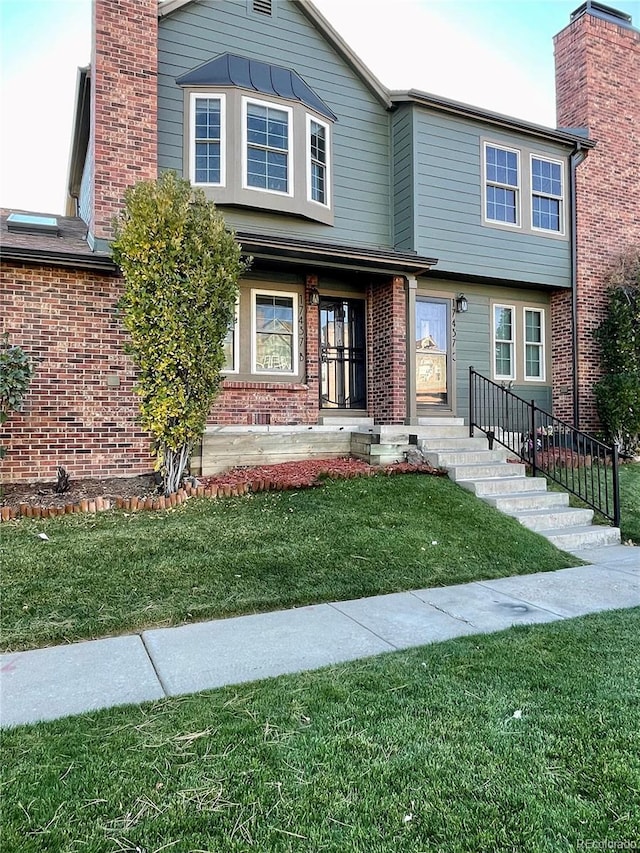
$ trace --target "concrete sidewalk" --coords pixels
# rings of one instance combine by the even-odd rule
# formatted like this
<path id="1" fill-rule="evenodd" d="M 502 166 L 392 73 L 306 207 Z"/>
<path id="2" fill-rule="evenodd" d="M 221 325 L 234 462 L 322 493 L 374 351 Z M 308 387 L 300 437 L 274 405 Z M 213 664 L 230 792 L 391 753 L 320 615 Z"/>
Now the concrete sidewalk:
<path id="1" fill-rule="evenodd" d="M 0 724 L 5 727 L 52 719 L 113 706 L 146 701 L 305 670 L 471 634 L 499 631 L 514 625 L 549 622 L 595 612 L 640 605 L 640 547 L 610 546 L 573 553 L 592 565 L 526 575 L 313 606 L 146 631 L 139 635 L 129 635 L 0 656 Z"/>

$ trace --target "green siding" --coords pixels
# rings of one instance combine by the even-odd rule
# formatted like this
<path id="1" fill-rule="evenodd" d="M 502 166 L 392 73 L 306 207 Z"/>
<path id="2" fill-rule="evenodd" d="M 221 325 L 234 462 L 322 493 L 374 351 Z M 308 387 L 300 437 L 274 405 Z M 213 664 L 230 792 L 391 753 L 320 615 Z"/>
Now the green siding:
<path id="1" fill-rule="evenodd" d="M 187 164 L 183 164 L 183 91 L 174 83 L 177 77 L 222 53 L 229 52 L 290 68 L 296 71 L 339 117 L 333 129 L 333 203 L 335 218 L 333 227 L 286 215 L 264 214 L 260 211 L 236 208 L 223 208 L 227 220 L 237 229 L 340 243 L 392 247 L 392 207 L 390 197 L 390 117 L 385 108 L 298 8 L 284 0 L 274 4 L 274 17 L 250 13 L 246 0 L 226 0 L 222 2 L 204 1 L 190 4 L 159 21 L 159 167 L 186 174 Z"/>
<path id="2" fill-rule="evenodd" d="M 91 147 L 89 147 L 85 159 L 81 181 L 79 198 L 78 211 L 80 217 L 87 225 L 90 221 L 93 202 L 94 182 L 93 156 Z"/>
<path id="3" fill-rule="evenodd" d="M 546 156 L 567 160 L 569 151 L 561 146 L 514 133 L 496 130 L 490 125 L 440 113 L 420 107 L 413 107 L 416 184 L 415 189 L 416 249 L 419 253 L 439 258 L 436 271 L 466 274 L 545 286 L 570 287 L 570 241 L 566 239 L 484 226 L 482 222 L 482 181 L 481 138 L 516 148 L 527 146 Z M 528 168 L 528 163 L 522 162 L 522 169 Z"/>
<path id="4" fill-rule="evenodd" d="M 414 248 L 415 242 L 414 226 L 415 222 L 414 211 L 414 188 L 415 174 L 413 156 L 413 114 L 411 110 L 397 110 L 392 116 L 393 179 L 394 228 L 395 244 L 396 248 L 410 250 Z"/>
<path id="5" fill-rule="evenodd" d="M 456 400 L 456 415 L 468 419 L 469 367 L 473 366 L 477 372 L 492 379 L 491 351 L 491 302 L 496 301 L 508 304 L 515 303 L 519 308 L 523 302 L 528 306 L 545 309 L 546 323 L 546 352 L 548 356 L 551 343 L 550 328 L 550 302 L 548 294 L 544 291 L 514 287 L 492 287 L 423 279 L 419 279 L 418 295 L 449 295 L 453 298 L 462 291 L 468 300 L 468 312 L 455 315 L 456 336 L 454 348 L 454 368 Z M 552 399 L 551 376 L 547 375 L 545 383 L 523 383 L 518 376 L 511 391 L 527 401 L 535 400 L 537 406 L 552 412 Z M 515 346 L 520 347 L 523 341 L 517 338 Z"/>

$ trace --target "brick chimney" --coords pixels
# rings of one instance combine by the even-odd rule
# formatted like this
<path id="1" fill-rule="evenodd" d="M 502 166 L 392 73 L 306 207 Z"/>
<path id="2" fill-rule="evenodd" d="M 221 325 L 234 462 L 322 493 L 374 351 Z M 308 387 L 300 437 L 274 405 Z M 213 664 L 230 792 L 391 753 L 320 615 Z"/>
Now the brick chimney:
<path id="1" fill-rule="evenodd" d="M 592 0 L 587 0 L 572 14 L 569 25 L 555 37 L 557 123 L 560 128 L 587 128 L 589 137 L 598 143 L 577 170 L 576 183 L 577 217 L 577 279 L 576 296 L 577 318 L 579 427 L 589 430 L 598 429 L 598 420 L 592 386 L 601 374 L 599 351 L 593 333 L 603 318 L 607 302 L 606 279 L 619 254 L 640 244 L 640 31 L 634 28 L 630 16 Z M 567 322 L 558 313 L 554 327 L 554 350 L 561 344 L 560 337 L 570 335 Z"/>
<path id="2" fill-rule="evenodd" d="M 125 189 L 139 180 L 154 178 L 157 174 L 157 72 L 158 30 L 157 0 L 93 0 L 93 35 L 91 69 L 91 120 L 90 153 L 94 162 L 93 200 L 89 230 L 97 247 L 112 236 L 111 221 L 121 208 Z"/>

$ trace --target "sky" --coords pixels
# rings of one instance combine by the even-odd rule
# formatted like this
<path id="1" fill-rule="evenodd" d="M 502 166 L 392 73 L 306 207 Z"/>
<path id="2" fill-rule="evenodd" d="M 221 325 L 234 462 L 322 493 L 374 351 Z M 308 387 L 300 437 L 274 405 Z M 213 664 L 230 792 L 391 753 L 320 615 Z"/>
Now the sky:
<path id="1" fill-rule="evenodd" d="M 571 13 L 582 0 L 315 0 L 316 6 L 375 75 L 388 89 L 417 89 L 554 128 L 555 124 L 553 36 L 568 24 Z M 78 67 L 89 64 L 91 0 L 0 0 L 0 206 L 51 213 L 63 214 Z M 634 25 L 640 28 L 640 0 L 607 0 L 607 4 L 633 16 Z"/>

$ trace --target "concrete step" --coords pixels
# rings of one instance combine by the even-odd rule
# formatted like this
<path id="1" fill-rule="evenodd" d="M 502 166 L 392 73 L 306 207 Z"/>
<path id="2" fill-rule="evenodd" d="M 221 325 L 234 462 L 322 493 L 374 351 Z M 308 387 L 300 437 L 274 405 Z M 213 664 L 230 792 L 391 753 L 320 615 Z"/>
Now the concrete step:
<path id="1" fill-rule="evenodd" d="M 369 417 L 352 417 L 330 416 L 319 416 L 319 422 L 321 425 L 334 426 L 338 427 L 342 426 L 357 429 L 361 427 L 372 427 L 374 423 L 374 419 Z"/>
<path id="2" fill-rule="evenodd" d="M 533 509 L 525 511 L 521 510 L 509 513 L 528 529 L 536 531 L 551 530 L 560 530 L 568 528 L 573 528 L 591 525 L 594 514 L 593 510 L 567 507 L 558 507 L 549 509 Z"/>
<path id="3" fill-rule="evenodd" d="M 431 416 L 433 417 L 418 417 L 418 425 L 423 426 L 436 426 L 440 425 L 445 426 L 462 426 L 466 429 L 468 435 L 468 426 L 465 426 L 465 422 L 464 418 L 451 416 L 443 417 Z"/>
<path id="4" fill-rule="evenodd" d="M 421 439 L 444 437 L 463 438 L 469 438 L 468 428 L 460 425 L 437 424 L 432 426 L 416 425 L 412 425 L 407 428 L 410 433 L 416 435 Z"/>
<path id="5" fill-rule="evenodd" d="M 569 506 L 569 494 L 562 492 L 540 491 L 530 490 L 529 491 L 517 492 L 507 495 L 487 495 L 483 497 L 484 501 L 504 513 L 510 514 L 520 511 L 530 511 Z"/>
<path id="6" fill-rule="evenodd" d="M 515 464 L 503 462 L 504 463 L 495 462 L 497 463 L 473 464 L 466 464 L 453 465 L 449 467 L 448 472 L 449 477 L 456 482 L 463 480 L 473 480 L 493 478 L 498 479 L 508 479 L 514 477 L 524 477 L 525 473 L 525 465 L 521 463 Z"/>
<path id="7" fill-rule="evenodd" d="M 602 525 L 591 525 L 555 530 L 542 530 L 537 532 L 542 535 L 558 548 L 571 551 L 607 545 L 619 545 L 621 541 L 621 534 L 618 528 Z"/>
<path id="8" fill-rule="evenodd" d="M 471 438 L 467 435 L 458 437 L 456 436 L 430 436 L 423 438 L 417 438 L 418 447 L 424 451 L 457 450 L 457 451 L 468 450 L 481 450 L 488 449 L 488 442 L 486 437 L 478 436 Z"/>
<path id="9" fill-rule="evenodd" d="M 423 451 L 425 457 L 429 463 L 437 467 L 443 467 L 449 469 L 456 466 L 473 465 L 482 465 L 490 463 L 503 463 L 505 459 L 505 453 L 501 450 L 494 450 L 490 451 L 486 450 L 467 450 L 457 451 L 453 450 L 431 451 Z"/>
<path id="10" fill-rule="evenodd" d="M 456 481 L 459 485 L 475 494 L 480 498 L 490 497 L 505 497 L 524 492 L 539 493 L 546 493 L 547 486 L 546 479 L 539 477 L 526 477 L 521 475 L 516 477 L 502 477 L 480 478 L 476 480 L 460 480 Z"/>
<path id="11" fill-rule="evenodd" d="M 371 457 L 380 457 L 392 455 L 399 455 L 401 459 L 404 459 L 404 453 L 409 450 L 411 446 L 407 443 L 398 443 L 396 444 L 388 443 L 382 444 L 372 444 L 369 449 L 369 453 Z"/>

